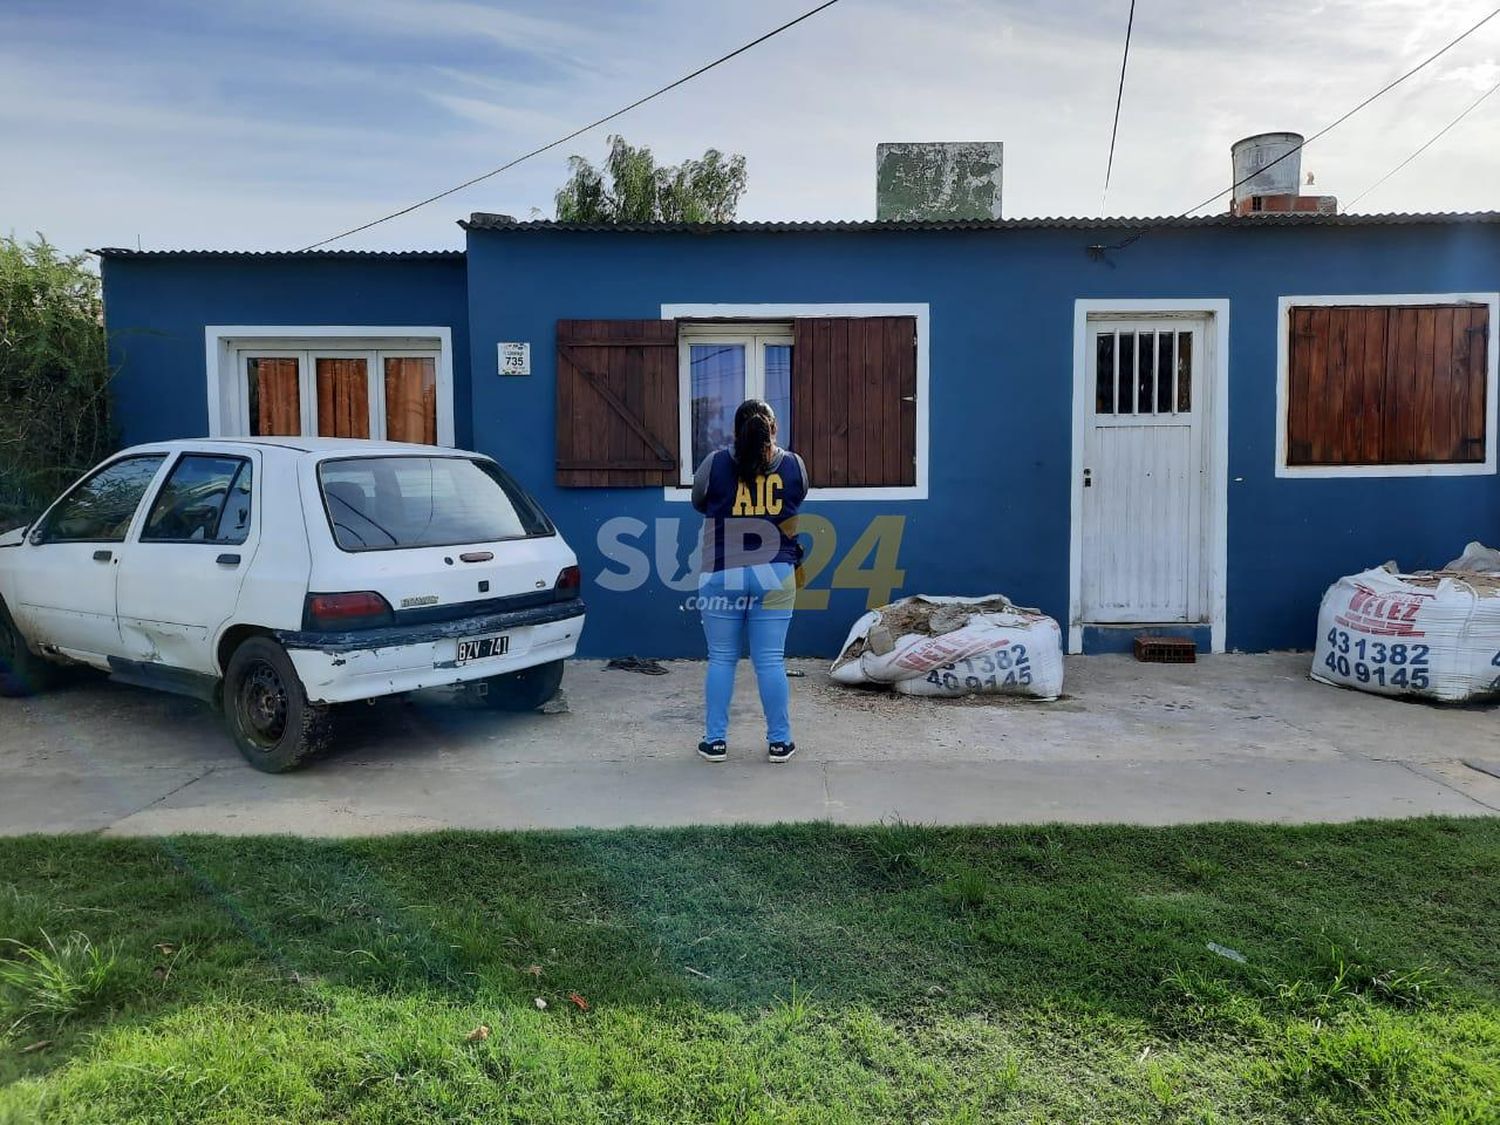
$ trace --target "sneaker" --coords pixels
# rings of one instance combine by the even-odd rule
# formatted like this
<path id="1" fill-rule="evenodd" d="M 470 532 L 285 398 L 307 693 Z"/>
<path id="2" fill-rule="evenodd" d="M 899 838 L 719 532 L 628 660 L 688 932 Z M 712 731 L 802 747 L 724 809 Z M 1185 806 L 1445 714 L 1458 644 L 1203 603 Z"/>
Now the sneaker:
<path id="1" fill-rule="evenodd" d="M 768 760 L 773 763 L 787 762 L 796 752 L 795 742 L 771 742 L 768 746 Z"/>
<path id="2" fill-rule="evenodd" d="M 698 746 L 698 754 L 704 759 L 711 762 L 723 762 L 727 756 L 727 746 L 725 740 L 701 741 Z"/>

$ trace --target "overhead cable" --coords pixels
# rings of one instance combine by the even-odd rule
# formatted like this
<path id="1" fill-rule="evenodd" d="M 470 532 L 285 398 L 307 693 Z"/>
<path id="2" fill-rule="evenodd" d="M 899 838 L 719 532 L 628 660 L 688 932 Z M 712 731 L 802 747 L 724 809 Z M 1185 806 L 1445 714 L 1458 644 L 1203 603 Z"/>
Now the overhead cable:
<path id="1" fill-rule="evenodd" d="M 391 220 L 405 215 L 511 169 L 524 162 L 558 147 L 671 91 L 759 45 L 834 5 L 839 0 L 827 0 L 815 7 L 668 84 L 661 87 L 621 108 L 588 123 L 563 136 L 529 151 L 495 168 L 387 214 L 306 246 L 303 251 L 314 249 L 364 231 Z"/>
<path id="2" fill-rule="evenodd" d="M 1425 68 L 1500 14 L 1500 8 L 1496 8 L 1437 50 L 1363 100 L 1329 124 L 1273 160 L 1173 217 L 1178 220 L 1190 217 L 1194 212 L 1242 186 L 1250 180 L 1282 162 L 1344 123 L 1371 104 Z M 1107 251 L 1122 250 L 1140 240 L 1151 228 L 1147 227 L 1137 231 L 1118 243 L 1108 245 L 1096 244 L 1087 248 L 1091 256 L 1101 259 Z"/>

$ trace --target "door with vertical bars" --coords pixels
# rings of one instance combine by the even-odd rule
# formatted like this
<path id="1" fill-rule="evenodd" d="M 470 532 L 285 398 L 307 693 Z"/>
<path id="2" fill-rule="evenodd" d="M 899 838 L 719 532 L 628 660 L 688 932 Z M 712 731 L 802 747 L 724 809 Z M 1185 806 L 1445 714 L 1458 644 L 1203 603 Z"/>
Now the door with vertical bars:
<path id="1" fill-rule="evenodd" d="M 1086 340 L 1087 386 L 1092 395 L 1083 444 L 1081 611 L 1084 623 L 1188 623 L 1207 619 L 1203 542 L 1206 496 L 1206 323 L 1202 318 L 1164 317 L 1138 320 L 1110 319 L 1090 320 Z"/>

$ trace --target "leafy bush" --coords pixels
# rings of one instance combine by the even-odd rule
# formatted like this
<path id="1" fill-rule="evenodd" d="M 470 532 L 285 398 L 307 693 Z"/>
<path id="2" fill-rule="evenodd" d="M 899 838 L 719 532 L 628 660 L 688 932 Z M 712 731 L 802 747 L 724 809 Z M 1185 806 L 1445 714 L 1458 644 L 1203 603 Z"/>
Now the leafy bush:
<path id="1" fill-rule="evenodd" d="M 59 492 L 113 448 L 107 391 L 110 374 L 103 320 L 100 282 L 83 255 L 64 255 L 42 237 L 26 243 L 0 237 L 0 530 L 28 521 Z"/>

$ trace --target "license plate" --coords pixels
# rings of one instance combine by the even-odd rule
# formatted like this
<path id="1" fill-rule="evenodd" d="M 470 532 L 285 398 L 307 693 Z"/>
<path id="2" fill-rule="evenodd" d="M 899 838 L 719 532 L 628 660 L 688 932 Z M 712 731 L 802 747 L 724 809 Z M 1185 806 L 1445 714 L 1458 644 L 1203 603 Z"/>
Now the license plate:
<path id="1" fill-rule="evenodd" d="M 457 663 L 461 665 L 471 661 L 503 656 L 509 651 L 509 635 L 493 635 L 461 640 L 457 641 Z"/>

